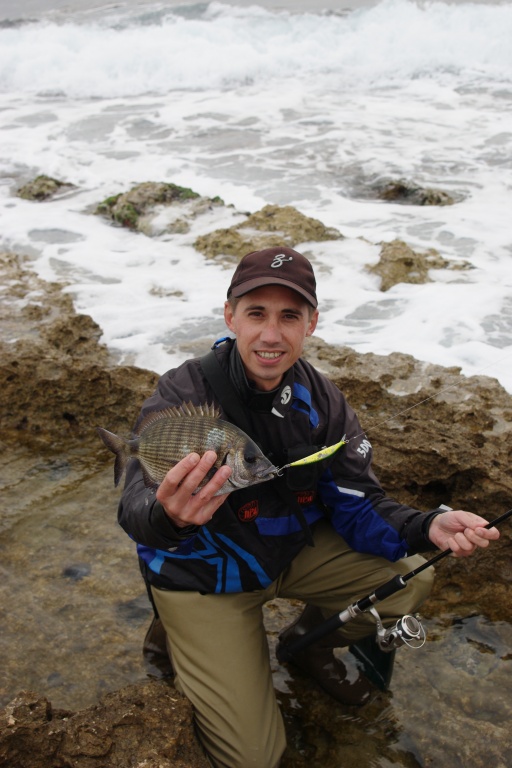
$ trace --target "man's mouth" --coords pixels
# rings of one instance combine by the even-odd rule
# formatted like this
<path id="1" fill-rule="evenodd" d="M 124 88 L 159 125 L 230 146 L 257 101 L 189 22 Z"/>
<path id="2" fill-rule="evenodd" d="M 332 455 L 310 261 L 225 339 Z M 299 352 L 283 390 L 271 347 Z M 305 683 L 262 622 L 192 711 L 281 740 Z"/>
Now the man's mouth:
<path id="1" fill-rule="evenodd" d="M 260 357 L 267 360 L 272 360 L 277 359 L 283 355 L 283 352 L 258 351 L 257 354 Z"/>

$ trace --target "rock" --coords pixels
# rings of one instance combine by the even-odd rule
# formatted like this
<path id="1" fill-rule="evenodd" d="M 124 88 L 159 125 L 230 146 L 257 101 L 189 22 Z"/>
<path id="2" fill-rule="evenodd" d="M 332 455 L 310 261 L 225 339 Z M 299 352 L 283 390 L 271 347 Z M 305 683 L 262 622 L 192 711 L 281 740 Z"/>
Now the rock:
<path id="1" fill-rule="evenodd" d="M 29 182 L 17 190 L 17 196 L 23 199 L 37 201 L 44 201 L 53 198 L 60 192 L 73 189 L 74 185 L 55 179 L 45 175 L 39 175 L 33 181 Z"/>
<path id="2" fill-rule="evenodd" d="M 150 237 L 165 232 L 183 233 L 189 230 L 188 220 L 208 210 L 213 206 L 225 204 L 220 198 L 204 198 L 192 190 L 172 183 L 144 182 L 134 187 L 126 193 L 121 193 L 108 198 L 97 206 L 95 213 L 103 216 L 122 226 L 142 232 Z M 167 214 L 159 225 L 155 227 L 155 222 L 163 210 L 167 210 Z"/>
<path id="3" fill-rule="evenodd" d="M 444 191 L 430 188 L 423 188 L 411 182 L 402 179 L 398 181 L 388 181 L 376 187 L 379 198 L 386 201 L 412 205 L 433 205 L 440 206 L 453 205 L 456 199 Z"/>
<path id="4" fill-rule="evenodd" d="M 367 267 L 368 271 L 381 277 L 381 291 L 385 292 L 398 283 L 422 284 L 431 281 L 429 274 L 430 269 L 468 269 L 472 267 L 466 262 L 452 265 L 434 249 L 430 249 L 425 253 L 417 253 L 404 242 L 399 240 L 395 240 L 381 245 L 379 263 Z"/>
<path id="5" fill-rule="evenodd" d="M 0 404 L 2 411 L 2 441 L 36 439 L 49 444 L 69 438 L 84 440 L 92 438 L 96 441 L 95 425 L 105 423 L 115 430 L 129 432 L 133 425 L 133 418 L 146 394 L 155 384 L 158 375 L 132 366 L 118 366 L 116 358 L 99 341 L 102 331 L 89 316 L 74 313 L 71 298 L 62 292 L 62 285 L 47 283 L 25 268 L 20 257 L 9 254 L 0 254 L 0 270 L 3 284 L 10 284 L 11 288 L 0 304 L 0 321 L 2 328 L 0 347 Z M 28 296 L 21 309 L 16 306 L 17 299 Z"/>
<path id="6" fill-rule="evenodd" d="M 406 179 L 392 179 L 376 175 L 368 176 L 362 175 L 351 183 L 350 191 L 353 197 L 370 200 L 378 200 L 405 205 L 426 206 L 441 206 L 452 205 L 464 199 L 464 195 L 459 192 L 449 193 L 441 189 L 424 187 L 417 183 Z"/>
<path id="7" fill-rule="evenodd" d="M 306 216 L 291 206 L 283 206 L 268 205 L 259 211 L 248 216 L 246 220 L 232 227 L 213 231 L 196 239 L 194 247 L 209 258 L 221 260 L 230 264 L 238 262 L 243 255 L 252 251 L 282 245 L 293 247 L 300 243 L 342 239 L 341 233 L 333 228 L 328 228 L 320 221 Z"/>
<path id="8" fill-rule="evenodd" d="M 72 766 L 76 768 L 126 768 L 130 766 L 149 768 L 207 768 L 208 764 L 195 737 L 192 725 L 192 708 L 189 702 L 166 681 L 152 681 L 145 684 L 130 686 L 106 695 L 95 705 L 77 713 L 53 709 L 48 699 L 24 690 L 0 712 L 0 768 L 55 768 L 59 766 Z"/>

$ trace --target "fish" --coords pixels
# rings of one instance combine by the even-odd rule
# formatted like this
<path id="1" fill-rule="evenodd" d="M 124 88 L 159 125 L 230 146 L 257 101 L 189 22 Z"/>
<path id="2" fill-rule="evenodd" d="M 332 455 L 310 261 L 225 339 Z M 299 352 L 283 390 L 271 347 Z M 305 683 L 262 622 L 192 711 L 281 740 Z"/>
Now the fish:
<path id="1" fill-rule="evenodd" d="M 131 439 L 126 439 L 97 426 L 99 436 L 107 448 L 115 454 L 114 483 L 117 488 L 130 458 L 139 459 L 146 487 L 157 489 L 169 470 L 192 451 L 202 456 L 208 449 L 217 452 L 216 462 L 194 493 L 206 484 L 220 467 L 226 464 L 232 468 L 232 474 L 215 495 L 227 494 L 242 488 L 270 480 L 277 476 L 278 470 L 264 455 L 255 442 L 244 432 L 233 424 L 220 419 L 220 411 L 212 405 L 206 404 L 195 406 L 190 402 L 148 413 L 137 425 Z"/>

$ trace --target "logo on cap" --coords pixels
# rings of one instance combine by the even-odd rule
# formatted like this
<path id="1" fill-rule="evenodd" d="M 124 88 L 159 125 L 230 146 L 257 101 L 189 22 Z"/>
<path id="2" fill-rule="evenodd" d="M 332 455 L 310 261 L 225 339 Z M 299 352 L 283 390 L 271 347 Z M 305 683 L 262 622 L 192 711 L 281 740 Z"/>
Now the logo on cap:
<path id="1" fill-rule="evenodd" d="M 271 268 L 279 268 L 284 265 L 283 264 L 284 262 L 289 261 L 293 261 L 293 257 L 291 256 L 287 256 L 283 254 L 276 254 L 271 264 Z"/>

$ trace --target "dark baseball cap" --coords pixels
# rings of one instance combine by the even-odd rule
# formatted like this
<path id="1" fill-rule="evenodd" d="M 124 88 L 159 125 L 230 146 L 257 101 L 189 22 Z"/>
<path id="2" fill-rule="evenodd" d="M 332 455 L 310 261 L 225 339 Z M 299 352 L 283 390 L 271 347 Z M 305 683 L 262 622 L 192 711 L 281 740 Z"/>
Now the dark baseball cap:
<path id="1" fill-rule="evenodd" d="M 309 304 L 316 308 L 318 304 L 316 293 L 316 281 L 312 266 L 308 259 L 298 252 L 290 248 L 279 246 L 252 252 L 244 256 L 239 263 L 233 275 L 227 296 L 238 298 L 257 288 L 269 285 L 282 285 L 296 291 L 306 299 Z"/>

